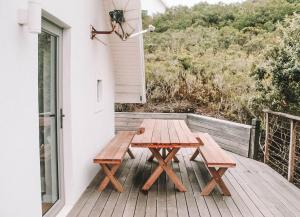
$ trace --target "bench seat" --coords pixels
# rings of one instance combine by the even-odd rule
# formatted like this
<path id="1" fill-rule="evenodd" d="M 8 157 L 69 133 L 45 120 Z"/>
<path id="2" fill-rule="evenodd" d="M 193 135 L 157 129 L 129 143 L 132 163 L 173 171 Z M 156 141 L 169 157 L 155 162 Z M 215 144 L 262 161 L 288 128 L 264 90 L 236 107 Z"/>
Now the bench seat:
<path id="1" fill-rule="evenodd" d="M 133 158 L 135 157 L 129 148 L 131 141 L 136 132 L 132 131 L 121 131 L 117 133 L 117 134 L 102 150 L 93 160 L 93 162 L 100 165 L 102 169 L 102 171 L 107 175 L 101 183 L 98 189 L 100 191 L 104 190 L 110 181 L 111 181 L 116 190 L 120 192 L 123 192 L 123 187 L 119 182 L 114 176 L 115 173 L 120 166 L 123 160 L 126 153 L 128 153 L 132 159 Z"/>
<path id="2" fill-rule="evenodd" d="M 206 166 L 212 177 L 211 181 L 207 185 L 200 194 L 205 196 L 210 194 L 216 185 L 218 185 L 222 191 L 225 196 L 230 196 L 230 192 L 221 178 L 224 174 L 228 168 L 236 167 L 236 163 L 234 161 L 216 142 L 208 133 L 196 132 L 198 133 L 194 133 L 195 136 L 201 144 L 201 145 L 195 152 L 191 158 L 193 161 L 197 156 L 200 153 Z"/>

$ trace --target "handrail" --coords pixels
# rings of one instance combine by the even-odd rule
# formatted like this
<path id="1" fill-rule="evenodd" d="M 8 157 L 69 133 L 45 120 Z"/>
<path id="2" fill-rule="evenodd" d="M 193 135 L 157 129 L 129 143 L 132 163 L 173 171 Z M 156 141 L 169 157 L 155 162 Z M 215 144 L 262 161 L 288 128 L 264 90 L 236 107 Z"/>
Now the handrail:
<path id="1" fill-rule="evenodd" d="M 266 113 L 267 113 L 283 117 L 294 120 L 299 121 L 300 121 L 300 117 L 298 116 L 293 115 L 285 113 L 279 112 L 275 112 L 271 110 L 267 109 L 264 109 L 263 112 Z"/>

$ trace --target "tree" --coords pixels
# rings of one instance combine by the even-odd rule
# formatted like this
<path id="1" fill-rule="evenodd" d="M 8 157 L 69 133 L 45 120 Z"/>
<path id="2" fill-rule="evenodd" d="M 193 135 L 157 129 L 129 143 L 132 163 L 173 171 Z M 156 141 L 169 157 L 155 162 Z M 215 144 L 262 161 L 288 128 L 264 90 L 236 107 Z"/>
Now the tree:
<path id="1" fill-rule="evenodd" d="M 281 40 L 278 46 L 272 49 L 265 57 L 267 64 L 264 66 L 257 67 L 253 74 L 257 81 L 257 90 L 261 92 L 261 96 L 256 99 L 265 106 L 277 111 L 291 112 L 292 113 L 300 114 L 300 15 L 295 14 L 293 18 L 286 19 L 286 21 L 278 28 L 281 35 Z"/>

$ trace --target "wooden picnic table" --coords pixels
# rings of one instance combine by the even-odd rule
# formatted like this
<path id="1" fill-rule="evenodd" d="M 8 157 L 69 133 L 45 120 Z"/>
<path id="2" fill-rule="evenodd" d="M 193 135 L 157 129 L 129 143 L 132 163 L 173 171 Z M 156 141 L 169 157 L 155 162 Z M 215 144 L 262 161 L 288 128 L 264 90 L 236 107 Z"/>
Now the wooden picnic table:
<path id="1" fill-rule="evenodd" d="M 142 123 L 139 129 L 139 133 L 134 136 L 131 145 L 132 147 L 149 148 L 153 155 L 158 161 L 159 164 L 142 188 L 144 190 L 148 190 L 159 177 L 164 170 L 166 173 L 174 183 L 177 189 L 182 192 L 186 192 L 186 189 L 180 180 L 170 166 L 168 165 L 175 156 L 178 151 L 182 148 L 199 147 L 200 145 L 199 141 L 195 137 L 186 124 L 184 120 L 173 120 L 151 119 L 145 119 Z M 163 149 L 163 153 L 167 150 L 170 152 L 165 156 L 160 154 L 160 149 Z"/>

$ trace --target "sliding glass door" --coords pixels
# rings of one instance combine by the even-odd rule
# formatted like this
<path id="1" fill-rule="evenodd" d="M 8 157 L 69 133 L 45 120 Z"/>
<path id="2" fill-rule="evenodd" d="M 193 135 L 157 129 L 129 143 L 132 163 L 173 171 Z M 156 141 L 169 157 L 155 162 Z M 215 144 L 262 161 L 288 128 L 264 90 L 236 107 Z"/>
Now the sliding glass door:
<path id="1" fill-rule="evenodd" d="M 61 72 L 60 68 L 61 62 L 62 30 L 50 22 L 43 20 L 43 29 L 38 39 L 38 87 L 39 111 L 39 133 L 40 163 L 41 193 L 43 215 L 49 215 L 50 212 L 63 203 L 62 166 L 62 119 L 62 110 L 61 106 L 62 102 L 60 83 L 61 85 Z"/>

